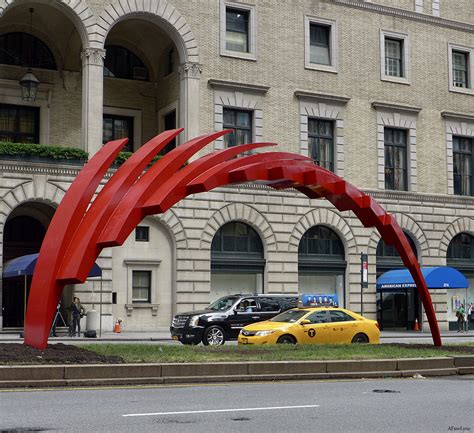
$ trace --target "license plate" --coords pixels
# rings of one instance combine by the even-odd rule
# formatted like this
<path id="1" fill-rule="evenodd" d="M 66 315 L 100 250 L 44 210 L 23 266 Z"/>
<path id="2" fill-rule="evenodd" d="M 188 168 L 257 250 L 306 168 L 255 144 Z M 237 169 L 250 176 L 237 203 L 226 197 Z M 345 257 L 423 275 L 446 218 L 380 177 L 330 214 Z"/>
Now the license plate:
<path id="1" fill-rule="evenodd" d="M 174 340 L 178 340 L 178 336 L 176 335 L 172 335 L 172 339 Z"/>
<path id="2" fill-rule="evenodd" d="M 244 344 L 248 344 L 248 339 L 246 338 L 241 338 L 241 342 Z"/>

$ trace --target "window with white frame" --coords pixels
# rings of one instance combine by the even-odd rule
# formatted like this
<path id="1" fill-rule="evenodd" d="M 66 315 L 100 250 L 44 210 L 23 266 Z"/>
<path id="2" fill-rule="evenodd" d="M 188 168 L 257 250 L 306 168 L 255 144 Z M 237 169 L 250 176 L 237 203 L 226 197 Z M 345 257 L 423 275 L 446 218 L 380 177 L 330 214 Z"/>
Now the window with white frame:
<path id="1" fill-rule="evenodd" d="M 244 58 L 245 59 L 255 60 L 256 50 L 255 35 L 256 31 L 255 18 L 255 6 L 234 2 L 230 2 L 225 0 L 221 0 L 221 55 Z"/>
<path id="2" fill-rule="evenodd" d="M 263 140 L 263 113 L 264 97 L 270 87 L 267 86 L 212 79 L 208 82 L 213 89 L 214 97 L 214 130 L 232 129 L 236 132 L 232 134 L 228 134 L 214 141 L 215 150 L 221 149 L 246 142 L 257 142 Z"/>
<path id="3" fill-rule="evenodd" d="M 380 43 L 381 49 L 381 79 L 387 81 L 391 81 L 409 85 L 410 79 L 410 55 L 409 38 L 407 34 L 396 33 L 381 30 L 381 42 Z"/>
<path id="4" fill-rule="evenodd" d="M 233 132 L 225 135 L 224 138 L 225 147 L 231 147 L 252 142 L 252 119 L 253 115 L 252 111 L 228 108 L 224 107 L 223 110 L 223 129 L 232 129 Z"/>
<path id="5" fill-rule="evenodd" d="M 465 47 L 452 44 L 448 44 L 449 56 L 449 90 L 452 91 L 471 94 L 474 93 L 474 70 L 473 72 L 474 64 L 474 48 Z"/>
<path id="6" fill-rule="evenodd" d="M 372 106 L 377 111 L 377 163 L 378 167 L 377 182 L 379 189 L 410 191 L 416 192 L 418 188 L 417 163 L 417 117 L 422 108 L 413 106 L 395 104 L 382 101 L 373 101 Z"/>
<path id="7" fill-rule="evenodd" d="M 465 137 L 453 136 L 453 166 L 454 188 L 454 194 L 458 195 L 473 196 L 474 194 L 474 138 L 470 137 Z"/>
<path id="8" fill-rule="evenodd" d="M 314 161 L 318 165 L 331 171 L 334 171 L 334 121 L 312 118 L 308 118 L 308 151 L 309 155 Z"/>
<path id="9" fill-rule="evenodd" d="M 336 22 L 319 18 L 309 16 L 305 16 L 305 67 L 309 69 L 314 69 L 329 72 L 337 72 L 337 31 Z"/>
<path id="10" fill-rule="evenodd" d="M 151 303 L 151 279 L 152 271 L 138 271 L 134 270 L 132 273 L 132 303 Z"/>
<path id="11" fill-rule="evenodd" d="M 300 150 L 301 154 L 312 158 L 315 163 L 327 169 L 332 171 L 340 177 L 344 177 L 345 164 L 344 135 L 345 106 L 351 98 L 339 95 L 316 93 L 307 91 L 297 90 L 294 95 L 299 99 L 300 109 Z"/>
<path id="12" fill-rule="evenodd" d="M 398 190 L 407 191 L 407 130 L 403 129 L 384 127 L 384 134 L 385 158 L 385 189 L 390 190 Z"/>

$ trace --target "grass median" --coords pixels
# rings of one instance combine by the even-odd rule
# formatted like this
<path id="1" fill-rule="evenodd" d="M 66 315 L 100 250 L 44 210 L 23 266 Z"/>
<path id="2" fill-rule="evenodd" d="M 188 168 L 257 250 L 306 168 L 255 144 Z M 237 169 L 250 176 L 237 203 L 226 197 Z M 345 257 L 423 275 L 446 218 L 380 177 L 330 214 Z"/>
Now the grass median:
<path id="1" fill-rule="evenodd" d="M 272 361 L 311 360 L 348 360 L 371 359 L 418 358 L 464 355 L 474 355 L 474 346 L 469 345 L 451 345 L 438 348 L 431 345 L 413 344 L 354 345 L 315 345 L 307 346 L 303 345 L 243 346 L 225 346 L 217 347 L 166 345 L 136 344 L 91 344 L 79 346 L 85 349 L 95 352 L 101 355 L 121 357 L 126 363 L 217 362 Z"/>

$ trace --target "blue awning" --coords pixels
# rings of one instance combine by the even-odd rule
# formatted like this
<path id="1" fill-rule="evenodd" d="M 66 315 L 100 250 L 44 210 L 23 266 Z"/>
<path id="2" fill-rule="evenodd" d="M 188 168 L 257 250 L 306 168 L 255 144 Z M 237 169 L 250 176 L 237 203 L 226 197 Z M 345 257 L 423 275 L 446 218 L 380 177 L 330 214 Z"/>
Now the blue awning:
<path id="1" fill-rule="evenodd" d="M 3 278 L 8 278 L 22 276 L 29 276 L 33 275 L 39 253 L 19 257 L 6 262 L 3 268 Z M 96 277 L 102 275 L 102 271 L 100 267 L 95 263 L 94 264 L 88 276 L 89 277 Z"/>
<path id="2" fill-rule="evenodd" d="M 421 269 L 426 282 L 429 289 L 438 289 L 442 288 L 447 289 L 465 289 L 469 287 L 468 281 L 460 271 L 450 267 L 426 267 Z M 415 288 L 416 286 L 410 272 L 406 269 L 399 269 L 386 272 L 377 279 L 376 288 L 378 290 L 398 289 L 409 288 Z"/>

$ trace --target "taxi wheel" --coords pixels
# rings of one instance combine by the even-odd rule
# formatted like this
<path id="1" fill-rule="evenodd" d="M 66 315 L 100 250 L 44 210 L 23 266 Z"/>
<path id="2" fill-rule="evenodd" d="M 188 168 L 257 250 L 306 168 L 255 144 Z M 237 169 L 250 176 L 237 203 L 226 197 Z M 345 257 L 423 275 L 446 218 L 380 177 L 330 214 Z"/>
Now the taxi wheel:
<path id="1" fill-rule="evenodd" d="M 215 325 L 211 326 L 205 330 L 202 342 L 205 345 L 212 345 L 219 346 L 225 344 L 225 333 L 224 329 L 219 326 Z"/>
<path id="2" fill-rule="evenodd" d="M 277 340 L 277 344 L 296 344 L 296 341 L 294 337 L 290 335 L 284 335 L 278 338 L 280 339 Z"/>
<path id="3" fill-rule="evenodd" d="M 352 340 L 352 343 L 368 343 L 369 341 L 369 339 L 367 335 L 362 333 L 359 333 L 355 335 Z"/>

